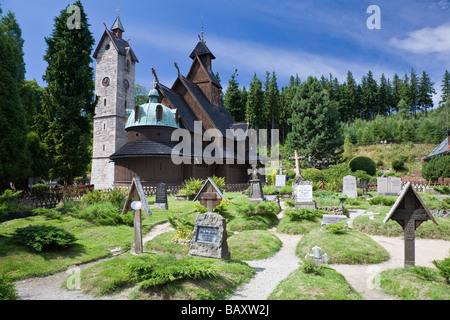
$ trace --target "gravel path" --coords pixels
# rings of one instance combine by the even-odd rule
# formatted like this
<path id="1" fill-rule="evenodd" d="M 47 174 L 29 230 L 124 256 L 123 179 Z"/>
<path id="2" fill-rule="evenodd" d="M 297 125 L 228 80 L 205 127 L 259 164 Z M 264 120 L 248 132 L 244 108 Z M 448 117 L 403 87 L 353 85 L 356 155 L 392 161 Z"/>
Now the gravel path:
<path id="1" fill-rule="evenodd" d="M 299 259 L 295 254 L 295 248 L 302 235 L 290 235 L 277 233 L 275 228 L 270 230 L 282 241 L 282 247 L 274 256 L 266 259 L 245 261 L 256 270 L 256 275 L 247 283 L 240 288 L 231 296 L 229 300 L 265 300 L 281 280 L 285 279 L 291 272 L 298 268 Z M 359 292 L 367 300 L 379 300 L 394 299 L 394 297 L 382 294 L 377 283 L 377 274 L 384 270 L 403 266 L 403 238 L 396 237 L 370 236 L 377 242 L 385 248 L 390 254 L 390 259 L 384 263 L 369 265 L 354 265 L 334 264 L 330 266 L 343 275 L 353 288 Z M 99 298 L 84 294 L 77 290 L 68 290 L 61 288 L 61 283 L 70 276 L 75 287 L 76 285 L 76 271 L 89 267 L 101 261 L 101 260 L 69 268 L 67 271 L 40 278 L 31 278 L 15 282 L 20 299 L 31 300 L 77 300 L 126 299 L 127 292 L 111 297 Z M 416 265 L 433 267 L 432 260 L 440 260 L 449 256 L 450 248 L 450 241 L 427 239 L 416 239 Z M 144 236 L 144 243 L 161 233 L 171 230 L 169 223 L 157 224 L 151 229 L 150 233 Z M 283 215 L 283 211 L 279 215 L 280 219 Z M 371 281 L 375 278 L 374 285 Z"/>

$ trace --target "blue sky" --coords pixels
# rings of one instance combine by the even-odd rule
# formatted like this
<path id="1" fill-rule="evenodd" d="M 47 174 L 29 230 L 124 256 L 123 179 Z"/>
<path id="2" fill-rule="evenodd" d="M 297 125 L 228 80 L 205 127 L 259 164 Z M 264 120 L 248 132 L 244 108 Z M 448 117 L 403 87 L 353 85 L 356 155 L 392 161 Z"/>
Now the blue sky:
<path id="1" fill-rule="evenodd" d="M 276 71 L 279 86 L 287 85 L 290 75 L 298 74 L 302 82 L 309 74 L 318 77 L 332 73 L 341 83 L 345 81 L 346 73 L 351 70 L 358 84 L 367 70 L 372 70 L 378 83 L 382 73 L 391 80 L 395 73 L 401 77 L 413 68 L 419 76 L 424 69 L 432 78 L 438 93 L 435 102 L 439 101 L 442 76 L 445 70 L 450 70 L 450 0 L 375 0 L 371 1 L 363 0 L 344 1 L 334 0 L 279 1 L 271 0 L 167 0 L 163 1 L 83 0 L 83 4 L 97 44 L 104 30 L 103 22 L 111 28 L 120 6 L 120 17 L 125 29 L 124 38 L 128 39 L 140 62 L 136 70 L 136 82 L 150 89 L 153 78 L 151 67 L 156 69 L 160 82 L 170 87 L 176 78 L 175 61 L 179 66 L 182 74 L 186 75 L 191 64 L 190 54 L 197 42 L 203 24 L 206 44 L 216 57 L 213 63 L 213 70 L 219 73 L 224 88 L 234 70 L 238 69 L 237 81 L 248 88 L 254 73 L 263 81 L 266 71 Z M 15 13 L 23 32 L 27 80 L 36 79 L 41 86 L 46 86 L 42 79 L 46 66 L 42 58 L 46 49 L 44 38 L 51 34 L 55 17 L 68 5 L 76 1 L 40 0 L 0 0 L 3 12 L 10 10 Z M 373 13 L 366 13 L 369 5 L 377 5 L 380 9 L 381 29 L 369 29 L 366 22 Z"/>

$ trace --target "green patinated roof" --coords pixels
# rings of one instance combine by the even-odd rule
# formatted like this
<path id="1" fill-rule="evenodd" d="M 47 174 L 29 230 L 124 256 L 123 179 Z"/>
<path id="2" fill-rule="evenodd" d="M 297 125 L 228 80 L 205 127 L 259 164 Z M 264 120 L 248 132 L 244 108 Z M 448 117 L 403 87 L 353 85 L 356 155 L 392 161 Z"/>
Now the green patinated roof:
<path id="1" fill-rule="evenodd" d="M 135 121 L 135 110 L 127 110 L 128 117 L 125 129 L 138 126 L 164 126 L 168 127 L 179 128 L 179 125 L 176 121 L 176 114 L 177 110 L 168 108 L 168 107 L 156 102 L 151 102 L 154 98 L 150 97 L 150 102 L 139 106 L 140 110 L 140 117 L 138 121 Z M 156 116 L 156 110 L 160 105 L 162 109 L 162 120 L 157 121 Z"/>

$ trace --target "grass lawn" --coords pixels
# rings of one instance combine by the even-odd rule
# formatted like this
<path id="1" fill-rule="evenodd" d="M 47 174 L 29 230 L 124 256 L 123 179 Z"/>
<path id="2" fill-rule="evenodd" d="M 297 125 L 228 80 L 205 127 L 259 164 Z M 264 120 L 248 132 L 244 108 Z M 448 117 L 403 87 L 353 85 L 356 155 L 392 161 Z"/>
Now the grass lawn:
<path id="1" fill-rule="evenodd" d="M 281 247 L 282 243 L 280 239 L 271 232 L 262 230 L 256 230 L 254 231 L 245 231 L 234 235 L 228 239 L 228 245 L 233 259 L 242 260 L 252 260 L 268 258 L 274 255 Z"/>
<path id="2" fill-rule="evenodd" d="M 299 268 L 290 274 L 287 278 L 280 282 L 268 298 L 268 300 L 362 300 L 361 295 L 352 288 L 341 274 L 329 267 L 321 266 L 320 273 L 316 274 L 312 273 L 305 273 Z"/>
<path id="3" fill-rule="evenodd" d="M 329 258 L 328 264 L 362 264 L 379 263 L 388 260 L 389 254 L 386 250 L 368 236 L 361 232 L 349 229 L 342 233 L 334 233 L 319 229 L 315 229 L 304 235 L 298 244 L 296 250 L 296 254 L 302 259 L 307 253 L 311 253 L 311 249 L 315 246 L 319 246 L 322 250 L 322 254 L 326 253 Z"/>
<path id="4" fill-rule="evenodd" d="M 186 257 L 178 259 L 170 255 L 150 253 L 138 255 L 127 254 L 113 259 L 104 261 L 81 271 L 81 290 L 98 296 L 116 294 L 128 288 L 133 288 L 129 296 L 130 299 L 169 300 L 225 299 L 233 292 L 235 287 L 251 278 L 255 272 L 253 268 L 242 262 L 233 260 L 208 259 L 195 257 Z"/>
<path id="5" fill-rule="evenodd" d="M 413 267 L 389 269 L 380 273 L 380 284 L 382 291 L 389 294 L 398 296 L 403 300 L 450 300 L 450 287 L 436 269 L 419 266 Z"/>

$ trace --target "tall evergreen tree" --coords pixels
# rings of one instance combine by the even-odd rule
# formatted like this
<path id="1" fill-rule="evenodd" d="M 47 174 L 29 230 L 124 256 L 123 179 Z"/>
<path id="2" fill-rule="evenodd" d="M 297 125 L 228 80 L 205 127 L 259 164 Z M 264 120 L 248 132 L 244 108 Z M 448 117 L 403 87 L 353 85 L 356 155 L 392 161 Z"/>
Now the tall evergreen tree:
<path id="1" fill-rule="evenodd" d="M 378 86 L 375 80 L 374 80 L 372 71 L 369 70 L 366 76 L 363 77 L 361 85 L 361 95 L 362 113 L 361 117 L 365 119 L 374 119 L 375 115 L 377 111 L 378 101 L 378 96 L 377 92 L 378 90 Z"/>
<path id="2" fill-rule="evenodd" d="M 12 12 L 8 12 L 5 16 L 1 16 L 0 23 L 0 191 L 8 188 L 10 182 L 17 184 L 21 183 L 28 177 L 29 171 L 29 154 L 27 134 L 28 133 L 26 113 L 20 95 L 20 91 L 23 85 L 25 72 L 25 66 L 23 58 L 23 41 L 20 28 Z M 0 15 L 3 13 L 0 8 Z"/>
<path id="3" fill-rule="evenodd" d="M 357 85 L 351 72 L 348 70 L 346 81 L 342 84 L 341 88 L 340 103 L 339 102 L 340 117 L 341 121 L 346 122 L 350 121 L 353 122 L 356 116 L 358 111 L 357 94 Z"/>
<path id="4" fill-rule="evenodd" d="M 275 129 L 278 125 L 279 118 L 280 114 L 280 104 L 279 97 L 280 95 L 277 83 L 277 77 L 274 71 L 271 76 L 267 73 L 266 85 L 265 90 L 265 96 L 264 103 L 268 121 L 270 121 L 270 125 L 271 129 Z M 266 129 L 270 129 L 267 126 Z"/>
<path id="5" fill-rule="evenodd" d="M 64 178 L 64 184 L 72 184 L 74 177 L 84 174 L 91 160 L 90 148 L 92 141 L 92 122 L 95 106 L 97 100 L 94 94 L 94 80 L 91 53 L 95 41 L 89 29 L 88 19 L 80 0 L 74 3 L 80 10 L 80 28 L 68 29 L 67 22 L 71 15 L 64 8 L 54 20 L 54 27 L 51 37 L 45 39 L 47 48 L 44 60 L 49 64 L 43 77 L 48 84 L 43 93 L 43 112 L 45 116 L 46 128 L 44 140 L 48 147 L 53 163 L 51 171 L 51 176 Z"/>
<path id="6" fill-rule="evenodd" d="M 422 76 L 420 79 L 418 90 L 418 103 L 421 109 L 425 112 L 425 116 L 427 116 L 427 109 L 432 108 L 433 108 L 433 94 L 437 94 L 434 88 L 434 82 L 432 82 L 430 77 L 429 77 L 425 71 L 422 72 Z"/>
<path id="7" fill-rule="evenodd" d="M 390 112 L 391 90 L 390 84 L 389 84 L 387 79 L 385 77 L 383 73 L 380 79 L 380 84 L 378 88 L 377 95 L 378 95 L 377 99 L 378 107 L 377 113 L 380 115 L 386 115 Z"/>
<path id="8" fill-rule="evenodd" d="M 264 125 L 263 104 L 264 106 L 264 93 L 262 87 L 262 83 L 255 73 L 251 82 L 247 98 L 246 111 L 248 118 L 248 120 L 251 126 L 256 129 L 262 128 Z"/>
<path id="9" fill-rule="evenodd" d="M 450 95 L 450 72 L 447 70 L 446 70 L 443 77 L 442 82 L 441 89 L 442 87 L 441 100 L 439 103 L 440 106 L 444 106 L 449 99 Z"/>
<path id="10" fill-rule="evenodd" d="M 410 80 L 409 93 L 411 110 L 414 117 L 415 119 L 417 110 L 420 110 L 419 101 L 419 82 L 417 76 L 415 72 L 412 67 L 410 74 Z"/>
<path id="11" fill-rule="evenodd" d="M 237 68 L 232 75 L 228 82 L 228 86 L 225 94 L 224 101 L 224 107 L 228 110 L 235 120 L 237 122 L 241 122 L 245 121 L 245 110 L 242 104 L 241 92 L 239 88 L 239 84 L 236 79 L 237 75 Z"/>
<path id="12" fill-rule="evenodd" d="M 401 92 L 402 84 L 401 79 L 397 76 L 399 75 L 395 74 L 392 83 L 392 97 L 391 106 L 394 111 L 397 112 L 398 110 L 397 106 L 401 99 Z"/>
<path id="13" fill-rule="evenodd" d="M 330 162 L 335 162 L 340 158 L 341 148 L 343 144 L 343 137 L 340 122 L 335 120 L 339 117 L 337 102 L 329 99 L 328 93 L 324 90 L 322 90 L 320 82 L 314 77 L 309 76 L 307 81 L 302 83 L 297 90 L 292 103 L 292 115 L 288 123 L 292 126 L 292 130 L 288 135 L 287 141 L 291 150 L 299 150 L 302 155 L 310 156 L 313 161 L 327 160 Z M 326 162 L 319 162 L 324 166 L 328 165 Z"/>
<path id="14" fill-rule="evenodd" d="M 296 91 L 300 84 L 300 79 L 297 73 L 296 77 L 292 76 L 290 77 L 289 86 L 283 86 L 280 95 L 280 117 L 279 124 L 281 132 L 280 136 L 283 143 L 284 143 L 286 139 L 286 135 L 288 134 L 290 126 L 289 127 L 288 121 L 291 116 L 292 105 L 292 101 Z"/>

